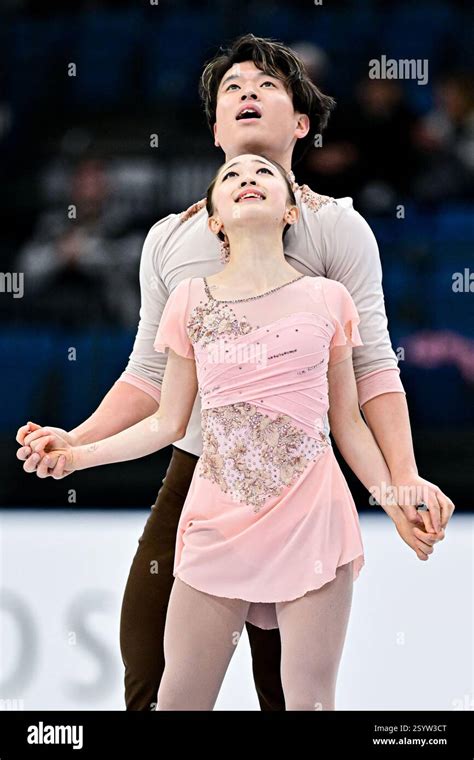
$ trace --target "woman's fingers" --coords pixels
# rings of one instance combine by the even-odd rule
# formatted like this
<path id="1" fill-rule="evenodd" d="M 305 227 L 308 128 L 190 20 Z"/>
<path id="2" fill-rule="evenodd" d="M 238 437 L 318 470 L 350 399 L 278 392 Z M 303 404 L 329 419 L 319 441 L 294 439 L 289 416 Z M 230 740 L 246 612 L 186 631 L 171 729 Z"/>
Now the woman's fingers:
<path id="1" fill-rule="evenodd" d="M 412 536 L 412 541 L 410 543 L 415 552 L 417 556 L 420 560 L 425 561 L 428 559 L 428 550 L 427 552 L 428 547 L 420 540 Z"/>
<path id="2" fill-rule="evenodd" d="M 442 526 L 440 505 L 438 502 L 437 495 L 435 491 L 430 490 L 425 502 L 428 507 L 428 511 L 424 510 L 417 510 L 419 515 L 421 515 L 424 525 L 426 531 L 432 533 L 438 533 Z"/>
<path id="3" fill-rule="evenodd" d="M 428 511 L 418 511 L 418 514 L 421 515 L 426 532 L 434 532 L 434 528 L 430 514 Z"/>
<path id="4" fill-rule="evenodd" d="M 433 551 L 433 547 L 418 539 L 416 541 L 416 545 L 419 550 L 425 555 L 429 556 Z"/>
<path id="5" fill-rule="evenodd" d="M 425 533 L 427 532 L 414 526 L 413 533 L 415 537 L 415 551 L 419 559 L 423 561 L 427 560 L 434 550 L 434 544 L 444 539 L 444 532 L 443 528 L 438 534 Z"/>
<path id="6" fill-rule="evenodd" d="M 415 552 L 417 556 L 420 560 L 424 561 L 428 560 L 428 555 L 416 546 L 415 547 Z"/>
<path id="7" fill-rule="evenodd" d="M 33 452 L 42 455 L 46 452 L 44 452 L 46 446 L 53 443 L 54 439 L 53 435 L 44 435 L 37 439 L 31 443 L 31 448 Z"/>
<path id="8" fill-rule="evenodd" d="M 24 462 L 23 466 L 23 470 L 28 473 L 32 473 L 36 471 L 38 463 L 39 463 L 41 458 L 39 454 L 32 453 Z"/>
<path id="9" fill-rule="evenodd" d="M 64 472 L 67 461 L 65 454 L 58 453 L 55 457 L 53 452 L 46 454 L 43 449 L 41 453 L 35 452 L 24 461 L 23 468 L 25 472 L 30 473 L 36 472 L 37 476 L 42 479 L 51 476 L 56 479 L 60 479 L 67 476 L 70 472 Z M 45 441 L 43 447 L 47 445 L 47 436 Z M 17 455 L 19 458 L 19 449 Z"/>
<path id="10" fill-rule="evenodd" d="M 42 479 L 47 477 L 51 474 L 49 468 L 50 468 L 50 464 L 48 460 L 48 456 L 44 456 L 41 460 L 37 465 L 36 472 L 37 476 Z"/>
<path id="11" fill-rule="evenodd" d="M 442 527 L 438 533 L 427 533 L 423 530 L 415 527 L 414 532 L 416 536 L 426 543 L 433 545 L 439 541 L 444 540 L 445 536 L 445 532 Z"/>
<path id="12" fill-rule="evenodd" d="M 50 472 L 51 476 L 55 479 L 60 479 L 69 473 L 64 473 L 64 469 L 66 462 L 66 457 L 62 454 L 58 459 L 54 467 Z"/>
<path id="13" fill-rule="evenodd" d="M 415 526 L 413 529 L 415 536 L 426 543 L 432 545 L 438 540 L 437 535 L 439 534 L 429 533 L 425 532 L 424 530 Z"/>
<path id="14" fill-rule="evenodd" d="M 445 495 L 441 490 L 437 494 L 437 499 L 440 506 L 441 516 L 441 527 L 445 528 L 453 513 L 455 509 L 455 506 L 451 499 Z"/>
<path id="15" fill-rule="evenodd" d="M 23 446 L 16 450 L 16 456 L 19 460 L 24 461 L 31 455 L 32 451 L 30 447 L 26 446 Z"/>
<path id="16" fill-rule="evenodd" d="M 428 536 L 421 531 L 416 528 L 414 530 L 414 534 L 416 538 L 416 544 L 418 548 L 426 554 L 431 554 L 434 550 L 434 544 L 437 539 L 432 536 Z"/>

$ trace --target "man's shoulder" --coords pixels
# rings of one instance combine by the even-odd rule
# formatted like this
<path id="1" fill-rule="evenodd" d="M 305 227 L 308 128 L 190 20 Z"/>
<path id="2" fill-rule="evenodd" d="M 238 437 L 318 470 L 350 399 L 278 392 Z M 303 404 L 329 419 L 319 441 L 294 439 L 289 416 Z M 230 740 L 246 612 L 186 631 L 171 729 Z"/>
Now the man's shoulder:
<path id="1" fill-rule="evenodd" d="M 206 198 L 194 203 L 186 209 L 180 212 L 171 213 L 154 223 L 148 231 L 145 242 L 147 248 L 154 249 L 160 244 L 164 243 L 166 239 L 173 235 L 177 232 L 181 232 L 185 223 L 191 219 L 206 206 Z"/>
<path id="2" fill-rule="evenodd" d="M 180 223 L 182 224 L 186 222 L 200 212 L 203 208 L 206 209 L 206 197 L 189 206 L 186 210 L 182 211 L 179 215 Z"/>
<path id="3" fill-rule="evenodd" d="M 154 224 L 153 224 L 148 233 L 148 237 L 155 238 L 169 232 L 173 232 L 186 222 L 192 218 L 206 206 L 206 198 L 204 198 L 192 204 L 186 209 L 179 212 L 171 213 L 159 220 Z"/>
<path id="4" fill-rule="evenodd" d="M 354 207 L 352 197 L 348 196 L 335 198 L 317 193 L 312 190 L 306 185 L 300 186 L 301 194 L 301 205 L 309 210 L 305 216 L 308 224 L 316 223 L 318 228 L 325 236 L 334 233 L 340 236 L 353 236 L 355 240 L 372 238 L 373 234 L 366 220 Z"/>
<path id="5" fill-rule="evenodd" d="M 316 215 L 321 222 L 335 218 L 347 212 L 354 212 L 353 200 L 350 196 L 336 198 L 313 191 L 308 185 L 304 184 L 299 186 L 301 205 L 308 210 Z"/>

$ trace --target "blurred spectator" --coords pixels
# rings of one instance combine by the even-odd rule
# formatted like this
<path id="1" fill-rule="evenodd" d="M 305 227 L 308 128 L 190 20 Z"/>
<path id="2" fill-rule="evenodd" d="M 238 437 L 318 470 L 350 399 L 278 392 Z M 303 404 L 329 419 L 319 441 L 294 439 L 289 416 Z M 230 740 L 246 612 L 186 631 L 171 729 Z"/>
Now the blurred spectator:
<path id="1" fill-rule="evenodd" d="M 139 307 L 139 296 L 137 284 L 138 265 L 142 236 L 124 234 L 123 220 L 119 219 L 110 202 L 110 188 L 104 164 L 99 160 L 87 159 L 78 165 L 71 179 L 70 200 L 59 210 L 46 212 L 40 217 L 34 238 L 24 246 L 16 263 L 17 269 L 25 275 L 25 297 L 22 309 L 26 320 L 48 321 L 69 326 L 81 326 L 99 324 L 120 325 L 130 327 L 136 325 Z"/>
<path id="2" fill-rule="evenodd" d="M 439 80 L 435 87 L 435 106 L 420 122 L 414 134 L 414 139 L 418 154 L 419 175 L 414 184 L 414 195 L 418 200 L 432 202 L 456 199 L 472 199 L 474 195 L 474 94 L 472 77 L 466 73 L 450 73 Z"/>
<path id="3" fill-rule="evenodd" d="M 330 67 L 330 62 L 329 57 L 323 48 L 311 42 L 301 41 L 291 43 L 290 47 L 303 61 L 306 69 L 312 81 L 319 87 L 324 90 Z"/>
<path id="4" fill-rule="evenodd" d="M 354 100 L 345 106 L 341 105 L 336 108 L 330 119 L 328 128 L 323 138 L 323 148 L 317 148 L 309 152 L 298 174 L 309 186 L 318 191 L 336 197 L 351 195 L 368 212 L 377 212 L 393 208 L 399 197 L 409 190 L 413 169 L 413 154 L 411 135 L 416 117 L 405 101 L 404 93 L 400 82 L 387 79 L 363 79 L 356 88 Z"/>

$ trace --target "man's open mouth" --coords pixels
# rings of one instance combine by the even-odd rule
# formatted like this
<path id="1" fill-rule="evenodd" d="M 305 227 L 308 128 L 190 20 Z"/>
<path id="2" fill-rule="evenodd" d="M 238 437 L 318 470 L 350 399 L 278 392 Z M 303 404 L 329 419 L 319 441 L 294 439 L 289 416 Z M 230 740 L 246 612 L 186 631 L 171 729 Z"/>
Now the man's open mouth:
<path id="1" fill-rule="evenodd" d="M 244 107 L 236 116 L 236 120 L 248 119 L 261 118 L 261 114 L 259 110 L 253 106 Z"/>

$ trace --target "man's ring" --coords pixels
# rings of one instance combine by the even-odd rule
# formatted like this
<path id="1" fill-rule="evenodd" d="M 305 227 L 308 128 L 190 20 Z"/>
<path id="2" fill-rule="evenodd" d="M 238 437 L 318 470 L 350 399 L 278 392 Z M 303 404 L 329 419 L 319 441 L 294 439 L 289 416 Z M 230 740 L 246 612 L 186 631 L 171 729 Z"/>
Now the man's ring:
<path id="1" fill-rule="evenodd" d="M 416 510 L 419 511 L 429 511 L 429 508 L 425 502 L 421 502 L 416 506 Z"/>

